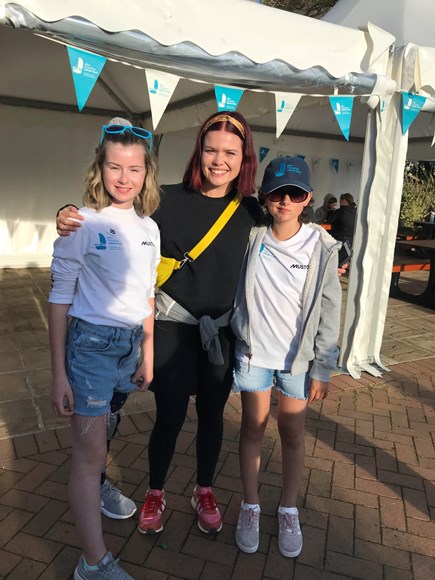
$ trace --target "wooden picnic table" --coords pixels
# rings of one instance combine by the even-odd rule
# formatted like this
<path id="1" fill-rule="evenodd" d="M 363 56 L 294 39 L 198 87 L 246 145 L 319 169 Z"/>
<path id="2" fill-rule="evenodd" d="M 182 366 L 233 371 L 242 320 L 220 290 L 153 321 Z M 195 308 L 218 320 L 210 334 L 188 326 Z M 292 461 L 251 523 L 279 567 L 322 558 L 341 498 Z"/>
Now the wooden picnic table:
<path id="1" fill-rule="evenodd" d="M 426 250 L 430 261 L 430 269 L 427 286 L 424 292 L 418 295 L 408 294 L 410 293 L 401 292 L 402 297 L 406 299 L 407 301 L 422 305 L 428 308 L 435 309 L 435 239 L 429 239 L 427 240 L 421 240 L 399 241 L 395 242 L 397 246 L 409 249 L 418 248 Z"/>

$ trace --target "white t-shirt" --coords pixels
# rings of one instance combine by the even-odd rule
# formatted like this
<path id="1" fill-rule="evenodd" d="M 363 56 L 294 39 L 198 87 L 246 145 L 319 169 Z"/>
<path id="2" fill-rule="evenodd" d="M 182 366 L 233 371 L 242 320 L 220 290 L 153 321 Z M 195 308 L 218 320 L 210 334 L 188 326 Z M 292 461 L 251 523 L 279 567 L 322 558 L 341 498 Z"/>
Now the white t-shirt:
<path id="1" fill-rule="evenodd" d="M 80 213 L 85 217 L 80 228 L 68 237 L 58 238 L 55 242 L 51 268 L 52 276 L 52 287 L 49 297 L 49 302 L 60 304 L 71 304 L 68 315 L 82 319 L 93 324 L 123 327 L 131 327 L 140 323 L 152 313 L 148 300 L 153 297 L 157 265 L 160 259 L 160 236 L 158 226 L 151 218 L 138 216 L 133 208 L 126 210 L 110 206 L 99 211 L 87 208 L 80 209 Z"/>
<path id="2" fill-rule="evenodd" d="M 250 332 L 252 357 L 250 361 L 253 366 L 278 370 L 290 370 L 299 343 L 302 320 L 302 296 L 310 261 L 315 245 L 319 238 L 319 232 L 311 229 L 302 224 L 301 228 L 295 236 L 285 241 L 279 241 L 273 235 L 271 228 L 268 229 L 262 244 L 254 284 L 254 304 L 250 311 Z M 236 349 L 236 357 L 243 362 L 248 362 L 248 358 Z"/>

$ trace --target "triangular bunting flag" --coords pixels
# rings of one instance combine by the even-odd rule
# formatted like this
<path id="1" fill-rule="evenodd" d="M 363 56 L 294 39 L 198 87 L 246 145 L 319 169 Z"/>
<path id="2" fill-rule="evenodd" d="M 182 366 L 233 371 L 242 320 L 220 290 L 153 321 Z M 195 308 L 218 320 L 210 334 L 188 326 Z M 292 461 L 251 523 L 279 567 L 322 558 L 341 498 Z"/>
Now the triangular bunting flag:
<path id="1" fill-rule="evenodd" d="M 279 138 L 284 129 L 293 113 L 302 95 L 291 93 L 280 93 L 275 93 L 276 109 L 276 138 Z"/>
<path id="2" fill-rule="evenodd" d="M 83 109 L 107 59 L 105 57 L 68 46 L 67 45 L 68 54 L 72 73 L 78 106 L 79 112 Z"/>
<path id="3" fill-rule="evenodd" d="M 405 134 L 421 110 L 426 100 L 426 98 L 422 96 L 406 92 L 402 92 L 402 134 Z"/>
<path id="4" fill-rule="evenodd" d="M 159 71 L 145 69 L 145 73 L 148 87 L 153 128 L 155 130 L 166 108 L 179 81 L 179 77 L 171 74 Z"/>
<path id="5" fill-rule="evenodd" d="M 263 146 L 261 148 L 260 146 L 259 157 L 259 162 L 261 163 L 265 158 L 269 152 L 270 150 L 271 149 Z"/>
<path id="6" fill-rule="evenodd" d="M 435 132 L 434 135 L 431 145 L 431 147 L 434 145 L 435 141 Z"/>
<path id="7" fill-rule="evenodd" d="M 215 92 L 218 110 L 219 111 L 234 111 L 236 110 L 241 97 L 245 89 L 223 86 L 215 86 Z"/>
<path id="8" fill-rule="evenodd" d="M 337 173 L 338 173 L 339 169 L 339 160 L 337 159 L 331 159 L 331 163 Z"/>
<path id="9" fill-rule="evenodd" d="M 353 101 L 353 97 L 347 96 L 330 96 L 329 98 L 331 106 L 341 130 L 346 140 L 349 140 L 350 127 L 351 123 L 352 115 Z"/>

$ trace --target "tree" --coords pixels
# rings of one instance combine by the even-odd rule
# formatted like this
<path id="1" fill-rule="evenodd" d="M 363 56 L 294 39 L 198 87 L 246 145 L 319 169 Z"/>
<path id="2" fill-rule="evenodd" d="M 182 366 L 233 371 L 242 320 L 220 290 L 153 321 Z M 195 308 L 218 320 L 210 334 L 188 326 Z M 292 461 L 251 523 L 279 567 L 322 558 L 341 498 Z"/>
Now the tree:
<path id="1" fill-rule="evenodd" d="M 320 18 L 323 16 L 336 4 L 337 0 L 262 0 L 262 4 L 276 8 L 285 10 L 296 13 L 315 18 Z"/>

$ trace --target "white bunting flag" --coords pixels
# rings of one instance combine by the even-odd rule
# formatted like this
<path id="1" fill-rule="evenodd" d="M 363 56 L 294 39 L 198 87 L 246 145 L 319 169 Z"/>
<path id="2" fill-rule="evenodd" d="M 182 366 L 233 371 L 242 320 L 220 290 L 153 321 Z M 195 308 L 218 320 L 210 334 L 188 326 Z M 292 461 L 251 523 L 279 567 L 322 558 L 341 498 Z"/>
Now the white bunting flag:
<path id="1" fill-rule="evenodd" d="M 146 69 L 145 72 L 148 88 L 153 127 L 154 131 L 158 125 L 177 85 L 180 77 L 164 72 Z"/>
<path id="2" fill-rule="evenodd" d="M 293 113 L 302 95 L 291 93 L 280 93 L 275 93 L 276 109 L 276 138 L 279 138 L 284 129 Z"/>

